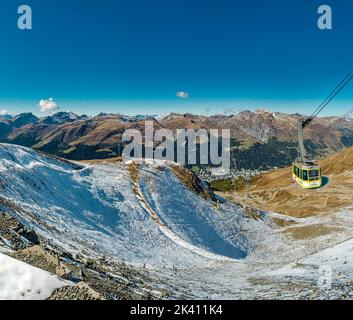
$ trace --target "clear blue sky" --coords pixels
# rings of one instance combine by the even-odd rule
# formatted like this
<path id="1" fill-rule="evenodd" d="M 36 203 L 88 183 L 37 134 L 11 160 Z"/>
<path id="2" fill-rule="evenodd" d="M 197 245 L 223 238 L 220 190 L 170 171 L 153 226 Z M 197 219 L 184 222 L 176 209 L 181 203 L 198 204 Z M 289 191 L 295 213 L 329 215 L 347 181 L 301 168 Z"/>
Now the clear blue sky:
<path id="1" fill-rule="evenodd" d="M 1 0 L 0 5 L 0 108 L 12 113 L 32 111 L 38 113 L 38 101 L 52 97 L 61 108 L 79 113 L 118 112 L 129 114 L 146 113 L 188 112 L 210 114 L 236 111 L 242 109 L 266 108 L 276 111 L 310 113 L 336 85 L 353 66 L 353 2 L 349 0 L 265 0 L 167 0 L 20 0 Z M 33 31 L 21 31 L 17 29 L 17 7 L 22 4 L 31 4 L 33 12 Z M 317 27 L 317 8 L 323 4 L 330 4 L 333 10 L 333 31 L 320 31 Z M 349 85 L 326 113 L 340 114 L 353 106 L 353 85 Z M 189 98 L 184 100 L 175 96 L 178 91 L 189 92 Z"/>

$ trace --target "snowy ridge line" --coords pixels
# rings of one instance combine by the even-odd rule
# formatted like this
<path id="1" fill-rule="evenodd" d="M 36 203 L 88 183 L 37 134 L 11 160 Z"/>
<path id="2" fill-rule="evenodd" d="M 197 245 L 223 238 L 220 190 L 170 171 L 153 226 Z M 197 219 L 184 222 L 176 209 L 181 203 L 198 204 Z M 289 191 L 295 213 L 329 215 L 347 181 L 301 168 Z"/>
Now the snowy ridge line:
<path id="1" fill-rule="evenodd" d="M 142 207 L 149 213 L 151 217 L 157 224 L 161 232 L 167 237 L 175 243 L 183 248 L 191 251 L 196 254 L 205 258 L 214 260 L 223 261 L 237 261 L 239 260 L 215 254 L 199 248 L 187 242 L 177 235 L 164 224 L 160 220 L 157 213 L 153 209 L 148 206 L 147 202 L 144 198 L 140 189 L 138 182 L 138 166 L 137 168 L 137 177 L 131 177 L 131 179 L 137 194 L 135 195 L 140 202 Z M 129 165 L 135 165 L 130 163 Z"/>

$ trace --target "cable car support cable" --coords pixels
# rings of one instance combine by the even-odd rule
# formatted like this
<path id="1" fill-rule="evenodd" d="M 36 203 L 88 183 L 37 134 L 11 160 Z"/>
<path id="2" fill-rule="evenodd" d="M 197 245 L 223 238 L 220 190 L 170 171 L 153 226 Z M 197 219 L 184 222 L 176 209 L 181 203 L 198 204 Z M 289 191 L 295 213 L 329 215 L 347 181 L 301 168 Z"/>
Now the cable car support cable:
<path id="1" fill-rule="evenodd" d="M 299 119 L 298 124 L 298 137 L 299 151 L 300 155 L 298 160 L 293 163 L 293 179 L 300 185 L 304 188 L 310 189 L 317 188 L 322 186 L 322 179 L 321 170 L 320 166 L 314 163 L 314 161 L 309 161 L 307 158 L 307 154 L 304 143 L 304 129 L 312 123 L 312 122 L 324 109 L 347 85 L 353 78 L 353 68 L 347 75 L 335 88 L 329 95 L 314 111 L 310 117 Z M 353 113 L 353 108 L 351 111 L 347 112 L 344 116 L 337 120 L 338 121 L 347 116 Z"/>
<path id="2" fill-rule="evenodd" d="M 317 107 L 313 113 L 309 118 L 310 119 L 314 120 L 331 101 L 340 93 L 343 89 L 353 78 L 353 68 L 347 75 L 336 87 L 324 101 Z"/>

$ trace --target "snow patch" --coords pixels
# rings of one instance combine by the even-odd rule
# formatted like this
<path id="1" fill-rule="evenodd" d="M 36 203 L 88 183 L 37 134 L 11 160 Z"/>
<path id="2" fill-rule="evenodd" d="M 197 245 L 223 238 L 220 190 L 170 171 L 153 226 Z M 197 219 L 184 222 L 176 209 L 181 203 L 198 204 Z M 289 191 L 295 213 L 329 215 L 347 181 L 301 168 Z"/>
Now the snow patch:
<path id="1" fill-rule="evenodd" d="M 70 284 L 61 280 L 45 271 L 38 269 L 0 253 L 0 300 L 40 300 L 48 298 L 55 289 L 56 289 Z"/>

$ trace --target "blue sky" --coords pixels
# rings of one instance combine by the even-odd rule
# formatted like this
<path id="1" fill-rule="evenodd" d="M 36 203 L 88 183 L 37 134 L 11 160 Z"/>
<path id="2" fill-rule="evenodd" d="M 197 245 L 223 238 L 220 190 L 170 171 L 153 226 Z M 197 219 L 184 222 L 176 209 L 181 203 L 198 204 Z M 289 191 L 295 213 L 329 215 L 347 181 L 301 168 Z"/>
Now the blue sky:
<path id="1" fill-rule="evenodd" d="M 6 109 L 9 113 L 30 112 L 39 113 L 38 102 L 52 97 L 62 110 L 69 110 L 79 113 L 119 112 L 129 114 L 150 114 L 174 112 L 187 112 L 208 114 L 236 112 L 243 109 L 265 108 L 275 111 L 310 113 L 328 94 L 353 67 L 353 2 L 349 0 L 310 0 L 268 1 L 204 0 L 49 0 L 2 0 L 0 4 L 0 110 Z M 342 114 L 353 106 L 353 83 L 328 107 L 327 114 Z M 22 4 L 31 5 L 33 12 L 33 31 L 20 31 L 17 27 L 17 7 Z M 333 12 L 333 30 L 320 31 L 317 27 L 317 8 L 323 4 L 331 5 Z M 188 92 L 189 98 L 183 99 L 176 96 L 179 91 Z"/>

